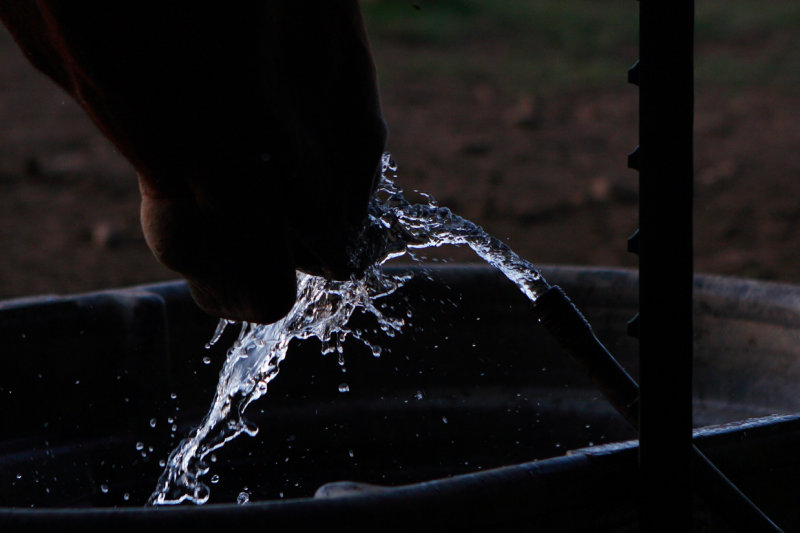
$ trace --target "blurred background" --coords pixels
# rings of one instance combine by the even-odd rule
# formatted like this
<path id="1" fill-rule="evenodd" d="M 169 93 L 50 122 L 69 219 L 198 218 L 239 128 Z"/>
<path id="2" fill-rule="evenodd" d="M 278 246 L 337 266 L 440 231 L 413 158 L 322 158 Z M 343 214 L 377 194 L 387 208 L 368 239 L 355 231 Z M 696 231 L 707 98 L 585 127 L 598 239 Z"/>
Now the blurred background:
<path id="1" fill-rule="evenodd" d="M 442 204 L 486 227 L 532 262 L 636 267 L 636 258 L 626 252 L 626 239 L 637 226 L 638 175 L 626 167 L 626 156 L 637 144 L 638 89 L 626 83 L 626 70 L 637 60 L 637 3 L 631 0 L 363 0 L 362 4 L 378 68 L 384 108 L 390 131 L 389 149 L 399 165 L 398 181 L 404 188 L 432 193 Z M 795 0 L 697 0 L 695 241 L 697 271 L 800 283 L 800 46 L 800 4 Z M 65 94 L 28 64 L 4 29 L 0 29 L 0 298 L 46 293 L 69 293 L 176 278 L 153 259 L 142 238 L 138 222 L 138 191 L 134 172 Z M 444 254 L 460 260 L 475 260 L 469 253 L 450 250 Z"/>

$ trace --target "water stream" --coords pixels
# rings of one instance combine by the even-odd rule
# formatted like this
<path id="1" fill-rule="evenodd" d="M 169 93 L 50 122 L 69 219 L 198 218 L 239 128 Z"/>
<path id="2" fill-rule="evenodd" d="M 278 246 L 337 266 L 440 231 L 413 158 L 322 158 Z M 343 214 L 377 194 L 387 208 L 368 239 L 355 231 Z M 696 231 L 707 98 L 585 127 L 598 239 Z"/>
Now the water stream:
<path id="1" fill-rule="evenodd" d="M 349 336 L 359 339 L 378 357 L 382 348 L 363 337 L 360 331 L 348 328 L 348 321 L 356 310 L 374 315 L 381 330 L 391 335 L 402 330 L 404 319 L 384 315 L 378 305 L 381 299 L 395 292 L 410 277 L 385 273 L 380 265 L 413 249 L 466 244 L 480 257 L 503 272 L 532 302 L 550 287 L 536 268 L 513 252 L 508 246 L 473 223 L 436 204 L 429 196 L 424 203 L 410 203 L 389 176 L 397 169 L 388 154 L 383 157 L 382 180 L 369 207 L 368 220 L 361 240 L 365 246 L 352 254 L 364 273 L 347 281 L 336 281 L 297 272 L 298 294 L 296 303 L 284 319 L 269 325 L 244 323 L 238 338 L 228 352 L 211 408 L 198 428 L 172 452 L 148 505 L 176 504 L 186 501 L 201 504 L 209 499 L 209 486 L 201 479 L 210 471 L 206 459 L 212 452 L 243 433 L 254 436 L 259 429 L 245 418 L 244 413 L 249 404 L 266 394 L 269 382 L 276 377 L 291 340 L 315 337 L 321 341 L 323 354 L 337 353 L 343 363 L 343 342 Z M 217 341 L 230 321 L 222 320 L 210 344 Z"/>

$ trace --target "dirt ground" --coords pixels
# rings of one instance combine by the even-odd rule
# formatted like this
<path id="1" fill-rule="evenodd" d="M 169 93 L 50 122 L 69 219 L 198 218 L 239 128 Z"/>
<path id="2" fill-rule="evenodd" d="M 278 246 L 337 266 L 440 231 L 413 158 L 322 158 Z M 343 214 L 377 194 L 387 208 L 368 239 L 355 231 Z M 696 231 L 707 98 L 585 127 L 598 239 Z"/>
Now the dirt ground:
<path id="1" fill-rule="evenodd" d="M 399 165 L 399 181 L 405 188 L 425 190 L 455 211 L 478 222 L 533 262 L 621 266 L 636 266 L 635 258 L 626 252 L 626 238 L 637 226 L 638 175 L 626 167 L 626 155 L 637 143 L 637 93 L 620 72 L 620 86 L 612 89 L 579 89 L 533 96 L 508 93 L 499 80 L 468 80 L 441 75 L 383 84 L 383 103 L 391 132 L 389 147 Z M 138 224 L 138 193 L 133 170 L 105 140 L 71 100 L 26 62 L 3 29 L 0 41 L 0 297 L 84 291 L 176 278 L 153 259 L 141 236 Z M 800 92 L 755 87 L 734 89 L 699 87 L 696 97 L 696 270 L 800 283 Z M 455 253 L 457 259 L 471 259 L 468 254 Z"/>

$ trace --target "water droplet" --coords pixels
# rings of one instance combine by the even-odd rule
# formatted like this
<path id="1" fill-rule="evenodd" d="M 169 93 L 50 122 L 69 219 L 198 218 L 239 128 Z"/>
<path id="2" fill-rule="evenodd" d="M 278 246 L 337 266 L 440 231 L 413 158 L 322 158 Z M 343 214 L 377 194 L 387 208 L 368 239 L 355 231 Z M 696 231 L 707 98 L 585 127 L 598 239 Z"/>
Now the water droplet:
<path id="1" fill-rule="evenodd" d="M 170 398 L 174 400 L 177 398 L 177 393 L 173 392 L 170 394 Z"/>
<path id="2" fill-rule="evenodd" d="M 211 363 L 211 358 L 208 356 L 204 356 L 202 360 L 203 364 L 208 365 Z"/>
<path id="3" fill-rule="evenodd" d="M 108 485 L 106 484 L 101 484 L 100 487 L 101 492 L 105 494 L 108 493 L 109 489 Z"/>
<path id="4" fill-rule="evenodd" d="M 127 492 L 123 494 L 123 500 L 125 501 L 129 501 L 130 497 L 130 494 Z"/>
<path id="5" fill-rule="evenodd" d="M 338 387 L 339 392 L 341 393 L 345 393 L 350 391 L 350 388 L 348 384 L 346 383 L 340 383 Z"/>
<path id="6" fill-rule="evenodd" d="M 250 495 L 247 491 L 243 491 L 238 494 L 237 499 L 237 504 L 242 505 L 244 505 L 250 502 Z"/>
<path id="7" fill-rule="evenodd" d="M 417 390 L 414 396 L 417 400 L 422 400 L 424 397 L 424 395 L 422 391 L 421 390 Z"/>
<path id="8" fill-rule="evenodd" d="M 448 421 L 447 417 L 443 416 L 442 418 L 442 422 L 447 425 Z"/>
<path id="9" fill-rule="evenodd" d="M 351 448 L 348 452 L 348 454 L 350 458 L 354 458 L 354 452 Z"/>
<path id="10" fill-rule="evenodd" d="M 22 477 L 23 477 L 21 473 L 18 473 L 17 472 L 16 477 L 17 480 L 22 479 Z"/>
<path id="11" fill-rule="evenodd" d="M 156 418 L 151 418 L 149 422 L 149 424 L 151 428 L 155 428 L 157 424 L 157 422 Z"/>
<path id="12" fill-rule="evenodd" d="M 143 450 L 144 448 L 144 443 L 140 441 L 136 443 L 136 450 L 139 451 Z"/>
<path id="13" fill-rule="evenodd" d="M 205 346 L 206 349 L 210 349 L 222 336 L 227 326 L 234 322 L 226 319 L 220 319 L 214 333 L 209 341 Z"/>
<path id="14" fill-rule="evenodd" d="M 212 484 L 216 484 L 218 483 L 220 479 L 219 475 L 215 474 L 210 478 L 210 480 Z"/>

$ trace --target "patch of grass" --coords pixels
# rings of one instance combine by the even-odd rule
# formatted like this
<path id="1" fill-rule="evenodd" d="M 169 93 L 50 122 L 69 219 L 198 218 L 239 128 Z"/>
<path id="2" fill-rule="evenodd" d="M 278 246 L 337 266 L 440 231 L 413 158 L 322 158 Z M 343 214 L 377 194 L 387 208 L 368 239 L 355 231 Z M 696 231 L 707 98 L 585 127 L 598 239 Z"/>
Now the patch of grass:
<path id="1" fill-rule="evenodd" d="M 800 4 L 794 0 L 772 0 L 765 2 L 750 0 L 729 1 L 715 0 L 699 0 L 696 7 L 696 79 L 700 84 L 730 85 L 736 87 L 760 85 L 791 87 L 800 83 L 800 50 L 796 45 L 796 38 L 800 33 Z"/>
<path id="2" fill-rule="evenodd" d="M 543 91 L 570 88 L 606 86 L 624 83 L 626 68 L 636 60 L 638 37 L 638 6 L 626 0 L 407 0 L 373 0 L 364 4 L 365 19 L 375 48 L 382 78 L 389 79 L 436 74 L 474 79 L 498 79 L 521 91 Z M 784 85 L 800 82 L 800 48 L 793 44 L 800 32 L 800 3 L 795 0 L 698 0 L 696 6 L 696 69 L 698 83 L 741 85 L 771 84 Z M 380 63 L 390 57 L 391 66 Z"/>
<path id="3" fill-rule="evenodd" d="M 446 46 L 458 45 L 475 39 L 502 38 L 510 45 L 535 44 L 546 47 L 563 48 L 584 52 L 594 47 L 605 48 L 635 39 L 635 7 L 618 0 L 445 0 L 412 2 L 408 0 L 375 0 L 363 6 L 370 29 L 379 39 L 412 44 L 423 43 L 434 43 Z M 420 8 L 413 8 L 416 3 Z"/>
<path id="4" fill-rule="evenodd" d="M 771 0 L 767 1 L 747 0 L 698 0 L 696 4 L 696 29 L 701 40 L 734 41 L 753 34 L 763 34 L 800 28 L 800 4 L 794 0 Z"/>
<path id="5" fill-rule="evenodd" d="M 381 71 L 382 78 L 437 74 L 477 79 L 497 79 L 512 85 L 511 89 L 536 91 L 567 86 L 579 81 L 595 84 L 620 83 L 625 77 L 625 70 L 635 59 L 637 6 L 618 0 L 455 0 L 419 1 L 420 9 L 414 8 L 414 2 L 403 0 L 375 0 L 364 5 L 365 16 Z M 385 50 L 389 50 L 393 60 L 389 68 L 380 64 Z M 608 51 L 614 52 L 609 62 Z"/>
<path id="6" fill-rule="evenodd" d="M 363 9 L 368 27 L 373 37 L 380 41 L 398 42 L 408 46 L 421 45 L 432 45 L 447 46 L 463 38 L 474 24 L 480 13 L 476 13 L 472 2 L 461 0 L 443 0 L 435 2 L 404 0 L 374 0 L 364 4 Z"/>

